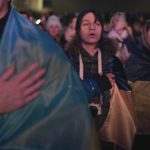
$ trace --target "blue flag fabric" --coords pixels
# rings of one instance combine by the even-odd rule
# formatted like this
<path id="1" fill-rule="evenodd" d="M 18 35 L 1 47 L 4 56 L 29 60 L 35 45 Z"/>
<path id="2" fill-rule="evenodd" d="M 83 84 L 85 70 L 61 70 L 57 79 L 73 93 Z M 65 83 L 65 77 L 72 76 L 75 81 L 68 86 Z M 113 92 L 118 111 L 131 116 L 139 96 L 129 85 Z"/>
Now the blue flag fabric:
<path id="1" fill-rule="evenodd" d="M 11 66 L 16 66 L 16 73 L 20 72 L 30 65 L 36 62 L 40 64 L 42 68 L 46 68 L 46 83 L 42 90 L 41 95 L 34 101 L 22 108 L 12 112 L 0 115 L 0 150 L 11 150 L 97 150 L 98 148 L 94 127 L 88 107 L 87 97 L 78 77 L 62 50 L 49 36 L 46 32 L 43 31 L 34 24 L 22 16 L 12 8 L 0 42 L 0 73 L 2 73 Z"/>

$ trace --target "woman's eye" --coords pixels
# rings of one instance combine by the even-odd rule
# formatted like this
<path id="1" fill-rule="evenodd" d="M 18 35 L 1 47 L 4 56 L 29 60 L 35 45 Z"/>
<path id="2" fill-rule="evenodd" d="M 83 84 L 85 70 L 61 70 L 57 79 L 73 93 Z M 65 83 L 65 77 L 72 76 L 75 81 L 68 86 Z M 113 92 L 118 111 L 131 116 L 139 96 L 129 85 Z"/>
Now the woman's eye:
<path id="1" fill-rule="evenodd" d="M 101 25 L 99 21 L 96 21 L 95 24 L 99 26 L 100 25 Z"/>

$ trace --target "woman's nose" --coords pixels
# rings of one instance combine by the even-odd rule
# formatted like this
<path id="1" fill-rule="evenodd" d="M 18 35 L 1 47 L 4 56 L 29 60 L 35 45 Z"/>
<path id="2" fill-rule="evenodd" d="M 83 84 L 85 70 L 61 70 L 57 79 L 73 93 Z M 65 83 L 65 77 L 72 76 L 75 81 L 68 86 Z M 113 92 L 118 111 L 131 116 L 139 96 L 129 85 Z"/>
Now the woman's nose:
<path id="1" fill-rule="evenodd" d="M 95 29 L 95 24 L 91 23 L 90 25 L 90 29 Z"/>

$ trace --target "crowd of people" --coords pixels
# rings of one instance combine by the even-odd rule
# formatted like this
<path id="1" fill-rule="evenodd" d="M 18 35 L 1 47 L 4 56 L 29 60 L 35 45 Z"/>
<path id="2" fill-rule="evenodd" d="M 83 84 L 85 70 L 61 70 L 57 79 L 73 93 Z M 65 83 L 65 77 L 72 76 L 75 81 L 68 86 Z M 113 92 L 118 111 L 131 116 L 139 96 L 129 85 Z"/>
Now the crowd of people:
<path id="1" fill-rule="evenodd" d="M 0 125 L 0 149 L 6 150 L 10 149 L 21 150 L 131 150 L 135 139 L 135 134 L 150 134 L 149 116 L 150 78 L 150 22 L 148 18 L 140 20 L 131 24 L 130 15 L 124 12 L 116 12 L 110 15 L 108 20 L 93 9 L 84 9 L 76 14 L 69 14 L 63 17 L 53 13 L 48 16 L 43 16 L 37 24 L 33 17 L 26 12 L 19 12 L 12 7 L 10 0 L 1 0 L 0 5 L 0 75 Z"/>

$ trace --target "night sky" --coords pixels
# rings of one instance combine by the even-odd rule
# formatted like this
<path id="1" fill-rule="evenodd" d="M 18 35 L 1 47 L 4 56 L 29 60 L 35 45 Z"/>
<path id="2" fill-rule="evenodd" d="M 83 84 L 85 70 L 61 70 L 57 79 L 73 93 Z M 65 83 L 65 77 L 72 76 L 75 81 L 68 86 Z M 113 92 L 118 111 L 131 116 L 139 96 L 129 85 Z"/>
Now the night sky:
<path id="1" fill-rule="evenodd" d="M 52 1 L 52 5 L 54 9 L 55 10 L 59 12 L 70 11 L 78 11 L 82 9 L 83 8 L 89 7 L 93 7 L 94 8 L 100 12 L 115 11 L 135 12 L 150 12 L 150 1 L 148 0 L 50 0 Z"/>

